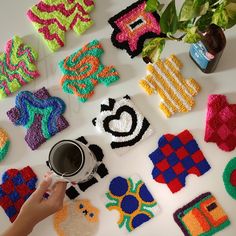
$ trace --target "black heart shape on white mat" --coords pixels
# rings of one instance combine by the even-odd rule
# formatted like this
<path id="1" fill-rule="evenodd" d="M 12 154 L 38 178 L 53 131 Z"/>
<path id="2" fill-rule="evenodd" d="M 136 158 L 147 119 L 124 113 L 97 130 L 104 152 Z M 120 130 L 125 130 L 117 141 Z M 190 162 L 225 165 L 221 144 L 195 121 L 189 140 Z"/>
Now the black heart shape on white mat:
<path id="1" fill-rule="evenodd" d="M 115 115 L 111 115 L 105 118 L 103 122 L 103 125 L 106 132 L 110 133 L 114 136 L 119 137 L 132 135 L 136 128 L 137 124 L 137 115 L 134 109 L 126 105 L 123 106 L 119 108 L 118 108 Z M 117 120 L 116 122 L 120 122 L 122 126 L 122 121 L 121 117 L 123 113 L 128 113 L 131 117 L 131 121 L 130 126 L 128 131 L 125 131 L 121 132 L 111 129 L 110 124 L 112 121 Z M 126 129 L 126 125 L 125 124 L 124 129 Z"/>

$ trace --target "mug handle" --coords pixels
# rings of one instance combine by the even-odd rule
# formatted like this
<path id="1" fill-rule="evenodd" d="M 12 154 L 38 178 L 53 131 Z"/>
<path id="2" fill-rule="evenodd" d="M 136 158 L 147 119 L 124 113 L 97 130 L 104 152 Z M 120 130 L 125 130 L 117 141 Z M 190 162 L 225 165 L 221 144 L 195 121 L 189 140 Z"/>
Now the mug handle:
<path id="1" fill-rule="evenodd" d="M 49 161 L 46 161 L 46 165 L 48 166 L 51 171 L 52 169 L 52 167 Z"/>
<path id="2" fill-rule="evenodd" d="M 65 178 L 54 173 L 53 172 L 51 176 L 52 180 L 52 181 L 49 187 L 49 191 L 50 190 L 54 187 L 54 185 L 59 182 L 64 182 L 69 183 L 70 181 Z"/>

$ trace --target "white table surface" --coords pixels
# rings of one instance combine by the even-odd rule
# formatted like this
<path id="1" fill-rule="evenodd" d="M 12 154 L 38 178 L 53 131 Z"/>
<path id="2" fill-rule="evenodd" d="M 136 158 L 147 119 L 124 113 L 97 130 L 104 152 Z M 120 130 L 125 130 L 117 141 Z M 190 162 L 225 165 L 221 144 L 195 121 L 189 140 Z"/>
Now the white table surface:
<path id="1" fill-rule="evenodd" d="M 193 75 L 203 89 L 196 98 L 196 105 L 191 113 L 174 115 L 171 119 L 166 119 L 158 108 L 160 101 L 159 95 L 148 96 L 139 88 L 138 81 L 145 76 L 145 65 L 140 57 L 131 60 L 127 53 L 114 47 L 110 40 L 112 29 L 106 20 L 135 1 L 98 0 L 95 9 L 91 15 L 96 24 L 80 37 L 71 32 L 67 34 L 65 47 L 55 53 L 51 53 L 34 29 L 26 16 L 27 10 L 37 1 L 29 0 L 20 1 L 16 0 L 0 0 L 0 51 L 4 51 L 5 43 L 15 34 L 23 38 L 24 42 L 29 44 L 39 51 L 40 56 L 38 66 L 41 76 L 37 81 L 31 83 L 22 89 L 33 91 L 44 86 L 49 90 L 50 94 L 62 98 L 67 104 L 65 115 L 71 126 L 55 136 L 44 144 L 36 151 L 31 151 L 24 140 L 25 132 L 24 127 L 15 127 L 7 119 L 6 112 L 14 105 L 15 99 L 14 95 L 0 102 L 0 127 L 4 127 L 10 135 L 11 141 L 11 147 L 7 157 L 0 165 L 0 174 L 10 168 L 19 168 L 30 165 L 41 180 L 43 174 L 47 169 L 45 165 L 50 147 L 63 138 L 71 139 L 84 135 L 90 143 L 96 143 L 103 148 L 105 155 L 104 161 L 109 170 L 110 175 L 84 193 L 81 197 L 90 199 L 100 210 L 100 224 L 97 236 L 119 236 L 123 235 L 116 223 L 118 215 L 115 211 L 109 212 L 105 207 L 102 199 L 112 178 L 119 175 L 128 177 L 138 172 L 158 202 L 161 209 L 159 215 L 135 230 L 129 235 L 142 236 L 176 236 L 183 235 L 181 230 L 174 221 L 172 215 L 176 210 L 204 192 L 211 191 L 226 211 L 231 221 L 231 225 L 216 235 L 234 236 L 236 232 L 236 202 L 227 193 L 222 182 L 222 173 L 229 160 L 236 155 L 236 150 L 229 153 L 223 152 L 213 143 L 207 144 L 204 140 L 204 133 L 207 98 L 209 94 L 226 94 L 230 103 L 236 103 L 236 69 L 235 65 L 236 45 L 236 28 L 226 31 L 227 46 L 215 73 L 207 75 L 203 73 L 193 64 L 188 55 L 188 45 L 180 43 L 172 43 L 167 45 L 163 54 L 164 58 L 174 52 L 184 62 L 183 74 L 187 78 Z M 186 187 L 173 195 L 166 185 L 157 183 L 152 178 L 151 173 L 153 166 L 147 155 L 156 148 L 156 144 L 161 135 L 168 133 L 177 134 L 188 128 L 196 139 L 212 168 L 211 170 L 199 178 L 193 175 L 188 176 L 186 180 Z M 62 92 L 59 83 L 61 73 L 57 65 L 58 61 L 62 59 L 95 38 L 99 39 L 103 45 L 105 52 L 102 60 L 105 65 L 115 65 L 122 78 L 107 89 L 101 84 L 96 87 L 96 94 L 84 104 L 78 103 L 76 98 Z M 155 130 L 154 135 L 120 158 L 110 149 L 108 136 L 98 134 L 90 121 L 99 113 L 99 106 L 103 99 L 109 97 L 120 97 L 127 94 L 131 95 L 134 101 L 143 114 L 147 117 Z M 51 236 L 56 235 L 52 225 L 51 216 L 37 226 L 31 235 L 38 236 L 44 235 Z M 0 232 L 10 225 L 8 218 L 0 208 Z"/>

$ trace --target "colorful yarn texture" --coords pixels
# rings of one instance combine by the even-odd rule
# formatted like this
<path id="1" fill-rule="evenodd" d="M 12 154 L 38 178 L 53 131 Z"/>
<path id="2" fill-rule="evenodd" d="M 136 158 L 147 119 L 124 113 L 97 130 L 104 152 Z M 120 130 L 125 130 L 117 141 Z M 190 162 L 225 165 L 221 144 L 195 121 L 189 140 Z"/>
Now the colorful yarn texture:
<path id="1" fill-rule="evenodd" d="M 17 91 L 23 86 L 30 82 L 39 77 L 39 73 L 35 64 L 38 58 L 38 54 L 33 48 L 28 45 L 24 45 L 24 44 L 21 38 L 17 36 L 15 36 L 6 43 L 5 53 L 0 54 L 0 100 L 5 98 L 9 96 L 13 93 Z"/>
<path id="2" fill-rule="evenodd" d="M 21 208 L 24 203 L 35 190 L 36 189 L 37 177 L 31 168 L 31 167 L 28 166 L 20 170 L 14 169 L 10 169 L 3 173 L 2 179 L 2 183 L 0 186 L 0 205 L 4 210 L 6 214 L 9 218 L 11 222 L 15 222 L 14 221 L 19 213 Z"/>
<path id="3" fill-rule="evenodd" d="M 54 225 L 54 227 L 56 231 L 59 236 L 91 236 L 95 235 L 98 229 L 99 221 L 99 211 L 96 207 L 92 205 L 90 201 L 86 199 L 80 199 L 82 200 L 74 201 L 70 201 L 69 203 L 65 203 L 62 210 L 58 211 L 53 217 Z"/>
<path id="4" fill-rule="evenodd" d="M 210 95 L 208 98 L 208 102 L 205 133 L 205 142 L 212 142 L 216 143 L 218 147 L 224 151 L 228 152 L 234 150 L 236 146 L 236 104 L 228 104 L 226 96 L 222 95 Z"/>
<path id="5" fill-rule="evenodd" d="M 66 106 L 64 102 L 60 98 L 56 97 L 51 97 L 46 88 L 44 87 L 34 93 L 27 91 L 23 91 L 18 94 L 15 102 L 15 106 L 7 112 L 8 117 L 14 125 L 19 126 L 24 126 L 27 130 L 25 140 L 31 149 L 34 150 L 53 136 L 68 127 L 69 125 L 65 118 L 63 116 Z"/>
<path id="6" fill-rule="evenodd" d="M 236 200 L 236 157 L 231 160 L 230 160 L 225 169 L 223 175 L 223 179 L 225 187 L 228 193 L 232 198 Z"/>
<path id="7" fill-rule="evenodd" d="M 213 195 L 209 192 L 201 195 L 183 207 L 177 210 L 174 214 L 174 219 L 178 225 L 181 229 L 185 236 L 211 236 L 227 227 L 230 223 L 228 217 Z M 221 235 L 226 235 L 225 233 Z"/>
<path id="8" fill-rule="evenodd" d="M 93 121 L 93 123 L 99 132 L 105 133 L 109 134 L 112 140 L 111 144 L 111 148 L 115 150 L 119 155 L 123 154 L 143 140 L 150 136 L 153 132 L 149 122 L 138 110 L 128 95 L 124 97 L 119 99 L 115 99 L 109 98 L 103 101 L 101 105 L 100 113 Z"/>
<path id="9" fill-rule="evenodd" d="M 204 156 L 198 145 L 196 141 L 187 129 L 176 136 L 171 134 L 164 135 L 159 139 L 158 144 L 158 148 L 152 153 L 149 156 L 154 165 L 154 168 L 152 172 L 153 179 L 157 182 L 167 184 L 172 193 L 177 192 L 185 186 L 185 179 L 189 174 L 193 174 L 199 177 L 207 172 L 211 168 Z"/>
<path id="10" fill-rule="evenodd" d="M 43 38 L 50 50 L 53 52 L 64 46 L 65 40 L 65 35 L 68 30 L 73 30 L 76 34 L 81 35 L 89 28 L 94 24 L 89 15 L 89 14 L 94 8 L 94 0 L 42 0 L 37 4 L 32 7 L 27 13 L 29 19 L 38 32 Z"/>
<path id="11" fill-rule="evenodd" d="M 88 144 L 87 140 L 82 136 L 83 137 L 78 138 L 77 140 L 81 142 L 87 146 L 94 155 L 95 159 L 96 157 L 97 165 L 97 169 L 92 178 L 85 182 L 81 183 L 73 184 L 69 183 L 67 186 L 66 194 L 68 198 L 72 200 L 78 197 L 81 193 L 86 191 L 87 189 L 91 187 L 95 184 L 97 183 L 103 178 L 108 175 L 108 171 L 103 161 L 104 156 L 103 151 L 98 145 L 94 144 Z"/>
<path id="12" fill-rule="evenodd" d="M 122 177 L 118 176 L 111 181 L 109 188 L 109 192 L 106 193 L 107 201 L 106 208 L 111 211 L 111 210 L 115 210 L 119 212 L 120 217 L 118 223 L 119 227 L 129 232 L 133 231 L 136 228 L 140 226 L 154 217 L 158 213 L 159 209 L 156 202 L 144 183 L 138 176 L 134 176 L 130 178 L 126 179 Z"/>
<path id="13" fill-rule="evenodd" d="M 94 94 L 95 87 L 98 83 L 102 83 L 107 87 L 119 79 L 119 75 L 116 69 L 112 66 L 105 66 L 101 63 L 100 59 L 104 51 L 101 44 L 98 40 L 93 40 L 64 60 L 59 63 L 59 67 L 64 75 L 61 80 L 61 84 L 62 88 L 65 93 L 73 94 L 78 97 L 78 101 L 85 102 Z"/>
<path id="14" fill-rule="evenodd" d="M 10 144 L 10 141 L 7 133 L 1 128 L 0 129 L 0 162 L 4 159 L 8 152 Z"/>
<path id="15" fill-rule="evenodd" d="M 161 98 L 160 110 L 164 113 L 166 117 L 170 117 L 174 114 L 178 112 L 190 112 L 195 103 L 194 98 L 199 92 L 200 88 L 199 84 L 192 78 L 185 80 L 183 76 L 180 71 L 183 66 L 182 62 L 174 55 L 172 55 L 163 62 L 161 59 L 154 63 L 149 63 L 147 66 L 147 75 L 144 80 L 140 80 L 140 85 L 145 91 L 149 96 L 157 92 Z"/>
<path id="16" fill-rule="evenodd" d="M 139 0 L 116 15 L 109 19 L 109 23 L 114 30 L 111 37 L 112 42 L 116 47 L 121 49 L 125 49 L 132 58 L 136 56 L 141 53 L 145 40 L 151 38 L 157 37 L 162 35 L 160 26 L 159 21 L 160 17 L 156 12 L 152 13 L 145 11 L 146 1 L 144 0 Z"/>

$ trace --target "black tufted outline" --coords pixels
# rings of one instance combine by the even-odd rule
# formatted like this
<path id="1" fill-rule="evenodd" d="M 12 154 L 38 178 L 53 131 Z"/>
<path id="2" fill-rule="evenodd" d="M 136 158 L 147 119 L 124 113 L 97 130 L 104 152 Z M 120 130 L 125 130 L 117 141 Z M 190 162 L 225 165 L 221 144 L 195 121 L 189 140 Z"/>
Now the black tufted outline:
<path id="1" fill-rule="evenodd" d="M 66 195 L 72 200 L 79 196 L 80 195 L 78 191 L 72 186 L 70 187 L 66 190 Z"/>
<path id="2" fill-rule="evenodd" d="M 82 136 L 76 139 L 76 140 L 86 145 L 88 144 L 87 140 L 83 137 L 85 136 Z"/>
<path id="3" fill-rule="evenodd" d="M 95 127 L 96 125 L 97 117 L 96 119 L 95 117 L 92 121 L 92 123 Z"/>
<path id="4" fill-rule="evenodd" d="M 99 165 L 97 171 L 97 172 L 100 177 L 101 178 L 102 178 L 109 174 L 107 169 L 105 165 L 103 163 Z"/>
<path id="5" fill-rule="evenodd" d="M 104 104 L 101 105 L 101 111 L 100 109 L 101 113 L 103 111 L 109 111 L 113 110 L 115 103 L 116 102 L 115 99 L 109 98 L 108 101 L 108 105 Z"/>
<path id="6" fill-rule="evenodd" d="M 83 183 L 78 183 L 78 185 L 81 191 L 83 191 L 83 192 L 93 185 L 98 182 L 96 178 L 94 177 L 89 180 Z"/>
<path id="7" fill-rule="evenodd" d="M 145 117 L 142 124 L 142 128 L 140 130 L 139 134 L 134 138 L 128 141 L 122 142 L 113 142 L 112 141 L 111 146 L 113 149 L 118 148 L 124 147 L 127 146 L 132 146 L 141 140 L 143 136 L 147 130 L 149 128 L 150 124 L 146 118 Z"/>
<path id="8" fill-rule="evenodd" d="M 97 161 L 101 162 L 102 161 L 104 156 L 103 151 L 98 145 L 92 144 L 87 147 L 93 152 L 95 157 Z"/>
<path id="9" fill-rule="evenodd" d="M 117 109 L 116 114 L 114 115 L 107 116 L 103 121 L 104 130 L 109 133 L 110 133 L 114 136 L 118 137 L 122 137 L 130 135 L 132 135 L 135 130 L 137 126 L 137 115 L 134 109 L 133 108 L 126 105 L 123 106 Z M 110 129 L 109 124 L 112 120 L 119 120 L 121 115 L 124 112 L 126 112 L 131 115 L 132 119 L 132 125 L 129 131 L 127 132 L 120 132 L 114 131 Z"/>
<path id="10" fill-rule="evenodd" d="M 111 36 L 111 40 L 114 46 L 115 46 L 120 49 L 126 49 L 126 50 L 131 57 L 132 58 L 140 54 L 142 51 L 145 40 L 159 36 L 160 37 L 165 37 L 166 35 L 162 33 L 158 34 L 151 32 L 149 32 L 145 34 L 140 37 L 137 43 L 137 50 L 133 51 L 131 51 L 127 40 L 121 43 L 119 43 L 116 39 L 117 34 L 121 32 L 120 30 L 114 22 L 126 13 L 130 12 L 131 10 L 135 8 L 146 0 L 139 0 L 117 14 L 109 19 L 108 22 L 112 27 L 114 30 Z M 159 24 L 160 20 L 160 16 L 155 12 L 154 11 L 153 15 Z"/>

